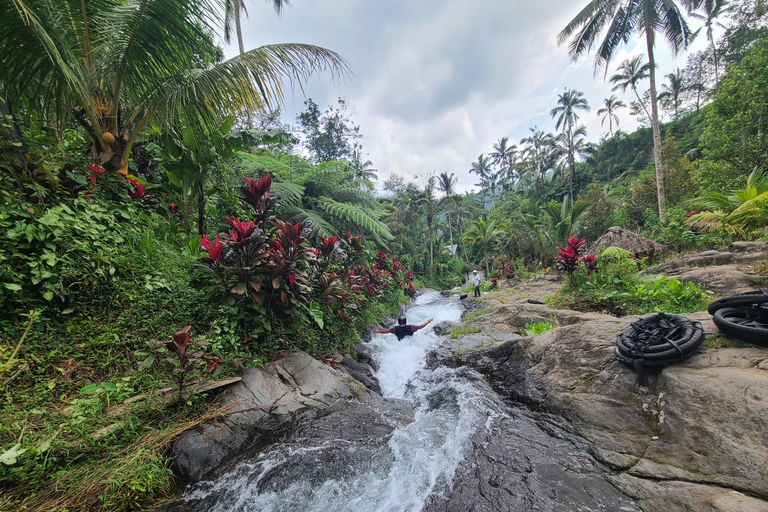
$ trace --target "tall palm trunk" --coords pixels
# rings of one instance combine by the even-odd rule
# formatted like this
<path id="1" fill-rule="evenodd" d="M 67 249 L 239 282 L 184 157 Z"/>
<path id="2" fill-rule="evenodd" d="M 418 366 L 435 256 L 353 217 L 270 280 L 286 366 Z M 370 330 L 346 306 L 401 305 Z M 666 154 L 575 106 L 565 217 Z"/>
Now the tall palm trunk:
<path id="1" fill-rule="evenodd" d="M 205 233 L 205 211 L 206 205 L 205 190 L 205 186 L 202 181 L 199 186 L 198 193 L 198 234 L 202 237 Z"/>
<path id="2" fill-rule="evenodd" d="M 487 245 L 487 241 L 483 241 L 484 248 L 485 260 L 485 264 L 486 270 L 485 279 L 489 279 L 490 277 L 489 267 L 488 254 Z"/>
<path id="3" fill-rule="evenodd" d="M 649 58 L 649 72 L 652 118 L 652 127 L 654 146 L 654 157 L 657 191 L 659 218 L 662 219 L 665 213 L 665 197 L 663 167 L 661 149 L 661 138 L 660 125 L 658 115 L 657 94 L 655 84 L 655 60 L 653 51 L 654 41 L 654 27 L 647 25 L 645 30 L 646 36 L 647 47 Z"/>
<path id="4" fill-rule="evenodd" d="M 239 50 L 239 54 L 242 55 L 244 54 L 244 46 L 242 34 L 241 23 L 240 11 L 241 11 L 242 0 L 238 0 L 235 9 L 235 17 L 236 33 L 238 42 Z"/>
<path id="5" fill-rule="evenodd" d="M 645 105 L 642 101 L 635 85 L 632 85 L 632 88 L 638 100 L 639 105 L 642 106 L 642 107 L 649 119 L 653 117 L 652 116 Z"/>
<path id="6" fill-rule="evenodd" d="M 432 229 L 432 220 L 433 220 L 431 216 L 428 216 L 427 218 L 429 237 L 430 259 L 430 268 L 432 267 L 433 263 L 433 238 L 434 240 Z"/>
<path id="7" fill-rule="evenodd" d="M 452 232 L 451 222 L 450 215 L 450 211 L 446 212 L 448 224 L 450 241 L 451 246 L 453 245 Z"/>
<path id="8" fill-rule="evenodd" d="M 572 146 L 569 151 L 569 161 L 571 169 L 569 184 L 569 193 L 570 197 L 574 197 L 573 187 L 575 176 L 575 161 Z"/>

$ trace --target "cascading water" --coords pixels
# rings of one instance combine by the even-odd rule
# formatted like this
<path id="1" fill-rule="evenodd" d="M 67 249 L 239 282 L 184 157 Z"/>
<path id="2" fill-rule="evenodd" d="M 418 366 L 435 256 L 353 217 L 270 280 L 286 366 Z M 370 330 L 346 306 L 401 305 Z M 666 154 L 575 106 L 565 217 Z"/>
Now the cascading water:
<path id="1" fill-rule="evenodd" d="M 265 512 L 347 512 L 414 512 L 424 510 L 467 510 L 476 506 L 458 500 L 453 491 L 458 472 L 462 472 L 460 487 L 474 486 L 462 465 L 468 456 L 480 458 L 477 452 L 487 446 L 489 451 L 513 450 L 504 455 L 515 463 L 504 462 L 509 482 L 500 504 L 487 504 L 478 496 L 476 510 L 639 510 L 596 475 L 593 461 L 547 415 L 535 417 L 525 409 L 509 409 L 476 373 L 467 369 L 425 368 L 426 354 L 442 342 L 431 330 L 431 325 L 402 340 L 388 334 L 372 337 L 373 355 L 379 367 L 377 374 L 385 399 L 380 404 L 400 404 L 409 411 L 400 414 L 396 406 L 380 416 L 371 415 L 371 409 L 351 403 L 293 420 L 243 455 L 222 467 L 214 478 L 192 485 L 169 510 L 224 512 L 251 510 Z M 436 322 L 460 320 L 462 306 L 430 290 L 420 295 L 407 313 L 409 324 L 421 324 L 432 316 Z M 560 494 L 536 499 L 536 488 L 547 485 L 550 478 L 559 482 Z M 567 480 L 579 480 L 570 486 L 591 488 L 583 497 L 569 495 Z M 493 447 L 493 443 L 503 438 L 504 447 Z M 513 488 L 524 485 L 519 493 Z"/>

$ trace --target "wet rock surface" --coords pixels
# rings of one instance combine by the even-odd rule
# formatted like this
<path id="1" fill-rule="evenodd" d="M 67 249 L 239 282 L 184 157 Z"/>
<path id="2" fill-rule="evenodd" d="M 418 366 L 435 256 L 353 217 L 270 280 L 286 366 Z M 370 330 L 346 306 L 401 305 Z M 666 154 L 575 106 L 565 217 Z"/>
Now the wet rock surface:
<path id="1" fill-rule="evenodd" d="M 427 512 L 556 511 L 640 511 L 633 501 L 609 483 L 606 478 L 612 473 L 590 456 L 585 441 L 568 431 L 569 426 L 561 417 L 541 411 L 533 411 L 515 404 L 504 403 L 496 394 L 492 408 L 496 413 L 484 428 L 473 437 L 470 450 L 457 470 L 451 486 L 433 494 L 423 510 Z M 492 397 L 493 391 L 488 388 L 487 395 Z"/>
<path id="2" fill-rule="evenodd" d="M 220 421 L 205 424 L 182 435 L 174 445 L 173 454 L 175 464 L 174 473 L 184 481 L 197 481 L 209 475 L 224 461 L 242 447 L 264 435 L 264 425 L 276 418 L 283 419 L 307 408 L 325 408 L 339 399 L 350 400 L 367 394 L 366 388 L 346 372 L 332 369 L 304 353 L 293 353 L 267 366 L 264 370 L 246 369 L 243 375 L 243 380 L 227 389 L 221 399 L 222 404 L 231 406 L 226 416 Z"/>
<path id="3" fill-rule="evenodd" d="M 305 409 L 280 421 L 276 418 L 260 423 L 261 434 L 242 446 L 207 475 L 207 479 L 196 484 L 205 491 L 164 507 L 161 512 L 208 512 L 212 510 L 251 510 L 249 495 L 243 492 L 264 494 L 277 493 L 297 484 L 311 488 L 329 480 L 351 479 L 360 472 L 372 471 L 391 460 L 392 455 L 386 446 L 395 428 L 413 422 L 413 410 L 407 402 L 400 400 L 387 400 L 371 396 L 367 403 L 344 400 L 336 400 L 327 407 Z M 354 450 L 344 449 L 354 445 Z"/>
<path id="4" fill-rule="evenodd" d="M 616 318 L 605 316 L 554 329 L 535 337 L 517 339 L 490 347 L 438 359 L 440 363 L 459 367 L 468 365 L 487 377 L 494 389 L 509 401 L 526 403 L 534 409 L 553 412 L 567 419 L 576 433 L 587 441 L 595 458 L 618 472 L 609 478 L 613 485 L 635 499 L 642 510 L 710 510 L 715 511 L 768 510 L 768 434 L 763 427 L 768 421 L 768 353 L 760 348 L 703 348 L 684 363 L 667 367 L 651 378 L 649 388 L 637 387 L 635 373 L 613 360 L 616 335 L 638 317 Z M 706 311 L 685 316 L 701 321 L 708 335 L 717 331 Z"/>

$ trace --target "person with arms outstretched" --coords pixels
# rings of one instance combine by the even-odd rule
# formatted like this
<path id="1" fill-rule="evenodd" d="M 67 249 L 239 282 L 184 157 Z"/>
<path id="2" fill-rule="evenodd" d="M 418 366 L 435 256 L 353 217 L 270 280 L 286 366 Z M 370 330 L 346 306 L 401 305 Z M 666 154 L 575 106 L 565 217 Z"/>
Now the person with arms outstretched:
<path id="1" fill-rule="evenodd" d="M 372 333 L 383 334 L 389 333 L 397 336 L 398 340 L 402 340 L 404 337 L 413 335 L 417 330 L 422 329 L 432 322 L 433 318 L 420 325 L 407 324 L 406 317 L 398 317 L 398 324 L 388 329 L 380 330 L 382 329 L 373 329 Z"/>

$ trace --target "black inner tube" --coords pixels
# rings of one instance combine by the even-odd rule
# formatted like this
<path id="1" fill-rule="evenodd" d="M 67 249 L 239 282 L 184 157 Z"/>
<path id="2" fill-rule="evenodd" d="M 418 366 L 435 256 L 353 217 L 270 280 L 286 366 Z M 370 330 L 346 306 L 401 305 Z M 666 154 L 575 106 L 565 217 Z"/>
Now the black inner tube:
<path id="1" fill-rule="evenodd" d="M 718 309 L 713 316 L 713 321 L 723 333 L 749 343 L 760 346 L 768 347 L 768 308 L 743 306 L 744 307 L 730 307 Z"/>
<path id="2" fill-rule="evenodd" d="M 671 315 L 664 313 L 657 314 L 634 322 L 618 335 L 616 345 L 615 356 L 617 360 L 634 369 L 638 374 L 638 385 L 648 387 L 647 367 L 661 368 L 670 364 L 682 361 L 692 355 L 704 341 L 704 330 L 700 323 L 678 315 Z"/>
<path id="3" fill-rule="evenodd" d="M 710 315 L 714 315 L 717 310 L 728 307 L 753 306 L 758 306 L 764 303 L 768 303 L 768 288 L 761 288 L 761 289 L 720 299 L 709 304 L 707 310 Z"/>

